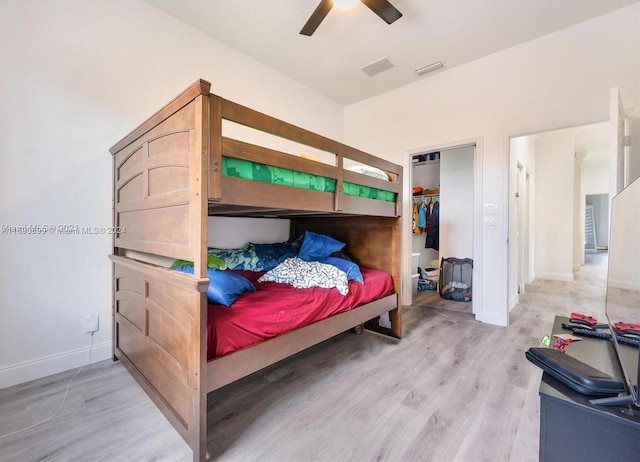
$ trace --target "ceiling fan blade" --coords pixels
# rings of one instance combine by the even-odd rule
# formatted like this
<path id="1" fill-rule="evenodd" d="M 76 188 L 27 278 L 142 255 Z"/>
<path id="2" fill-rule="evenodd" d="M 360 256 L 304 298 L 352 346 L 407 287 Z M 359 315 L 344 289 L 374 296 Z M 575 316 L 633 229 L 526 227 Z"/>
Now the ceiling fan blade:
<path id="1" fill-rule="evenodd" d="M 402 13 L 393 6 L 389 1 L 385 0 L 362 0 L 360 1 L 369 8 L 388 24 L 391 24 L 397 20 L 402 17 Z"/>
<path id="2" fill-rule="evenodd" d="M 333 5 L 333 0 L 322 0 L 318 6 L 312 14 L 309 19 L 303 27 L 300 32 L 301 35 L 311 36 L 326 16 L 331 9 Z"/>

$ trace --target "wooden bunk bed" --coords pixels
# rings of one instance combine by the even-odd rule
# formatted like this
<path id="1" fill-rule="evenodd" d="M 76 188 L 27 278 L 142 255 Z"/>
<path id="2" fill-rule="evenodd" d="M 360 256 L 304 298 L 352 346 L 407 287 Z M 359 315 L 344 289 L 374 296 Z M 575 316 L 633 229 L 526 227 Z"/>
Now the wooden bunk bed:
<path id="1" fill-rule="evenodd" d="M 391 336 L 401 338 L 401 266 L 400 229 L 402 167 L 211 94 L 209 83 L 200 79 L 110 149 L 113 159 L 114 199 L 113 214 L 114 226 L 123 232 L 113 235 L 113 277 L 114 353 L 143 388 L 193 450 L 194 461 L 206 460 L 207 432 L 206 420 L 207 393 L 350 329 L 361 326 Z M 391 273 L 395 293 L 276 337 L 210 360 L 207 359 L 207 244 L 208 216 L 277 217 L 289 219 L 291 238 L 308 231 L 326 234 L 347 243 L 349 255 L 361 266 Z M 233 177 L 222 174 L 224 157 L 270 165 L 329 178 L 335 183 L 335 192 L 323 192 Z M 223 119 L 335 154 L 335 165 L 330 165 L 222 136 Z M 347 182 L 393 193 L 393 202 L 346 195 L 343 190 Z M 345 158 L 386 171 L 389 182 L 342 168 Z M 193 275 L 174 271 L 152 261 L 159 256 L 193 261 Z M 381 327 L 380 317 L 388 312 L 390 327 Z"/>

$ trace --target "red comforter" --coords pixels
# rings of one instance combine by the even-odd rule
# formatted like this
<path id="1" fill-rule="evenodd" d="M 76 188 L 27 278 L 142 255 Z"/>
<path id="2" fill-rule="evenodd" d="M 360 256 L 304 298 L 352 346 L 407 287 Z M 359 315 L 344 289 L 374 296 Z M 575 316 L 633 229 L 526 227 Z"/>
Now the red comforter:
<path id="1" fill-rule="evenodd" d="M 256 288 L 256 292 L 247 292 L 240 296 L 229 308 L 219 305 L 209 304 L 208 309 L 208 360 L 229 353 L 336 314 L 384 297 L 393 293 L 393 284 L 391 276 L 383 271 L 361 268 L 365 285 L 349 280 L 349 293 L 344 297 L 335 289 L 318 288 L 296 289 L 289 285 L 270 282 L 260 283 L 256 281 L 264 272 L 235 271 L 252 281 Z"/>

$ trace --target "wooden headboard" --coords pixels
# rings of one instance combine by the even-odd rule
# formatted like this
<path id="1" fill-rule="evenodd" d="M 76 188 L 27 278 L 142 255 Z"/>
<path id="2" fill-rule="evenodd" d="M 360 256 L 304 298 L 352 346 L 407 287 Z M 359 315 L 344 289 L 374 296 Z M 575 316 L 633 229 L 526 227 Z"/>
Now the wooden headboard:
<path id="1" fill-rule="evenodd" d="M 345 253 L 361 266 L 384 271 L 391 273 L 394 283 L 394 288 L 398 297 L 397 306 L 401 306 L 401 221 L 399 217 L 346 216 L 338 218 L 291 218 L 291 238 L 297 237 L 307 231 L 329 235 L 347 244 L 344 249 Z M 374 321 L 367 324 L 367 328 L 400 338 L 401 334 L 401 322 L 399 311 L 393 311 L 391 315 L 391 329 L 382 327 Z"/>

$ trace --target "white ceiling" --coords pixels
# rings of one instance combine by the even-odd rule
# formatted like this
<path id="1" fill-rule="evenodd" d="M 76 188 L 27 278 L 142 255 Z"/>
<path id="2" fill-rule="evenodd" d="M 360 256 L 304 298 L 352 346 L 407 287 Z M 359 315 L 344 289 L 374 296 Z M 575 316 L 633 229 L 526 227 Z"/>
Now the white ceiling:
<path id="1" fill-rule="evenodd" d="M 574 142 L 574 153 L 584 155 L 583 161 L 601 164 L 607 164 L 609 160 L 611 131 L 609 121 L 556 130 L 530 135 L 535 140 L 541 137 L 565 133 L 573 136 Z M 609 170 L 601 172 L 606 175 Z"/>
<path id="2" fill-rule="evenodd" d="M 299 81 L 343 105 L 350 104 L 430 76 L 417 77 L 414 70 L 440 60 L 446 67 L 441 72 L 499 51 L 551 33 L 634 3 L 639 0 L 390 0 L 404 16 L 389 26 L 363 4 L 344 10 L 333 7 L 311 38 L 298 33 L 321 0 L 144 0 L 150 4 L 210 35 L 219 41 Z M 360 68 L 385 57 L 395 66 L 369 78 Z"/>

